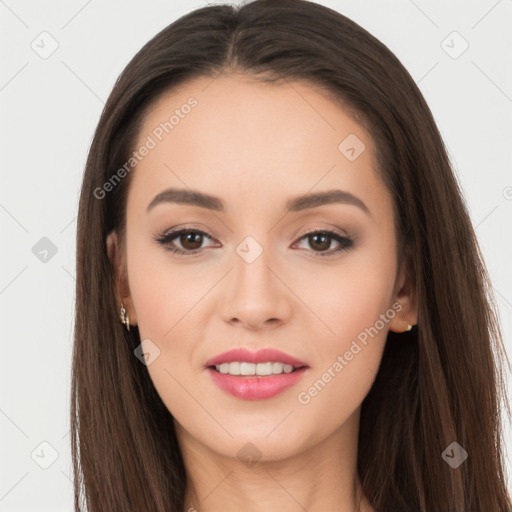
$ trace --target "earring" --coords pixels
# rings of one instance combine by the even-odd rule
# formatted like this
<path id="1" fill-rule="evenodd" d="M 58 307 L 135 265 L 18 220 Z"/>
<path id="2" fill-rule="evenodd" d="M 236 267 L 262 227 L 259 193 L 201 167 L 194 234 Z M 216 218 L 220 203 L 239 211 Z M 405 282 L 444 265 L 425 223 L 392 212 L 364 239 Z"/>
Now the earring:
<path id="1" fill-rule="evenodd" d="M 120 315 L 120 319 L 121 321 L 129 332 L 130 328 L 129 317 L 124 307 L 123 301 L 121 301 Z"/>
<path id="2" fill-rule="evenodd" d="M 402 316 L 401 320 L 407 324 L 407 327 L 404 332 L 408 332 L 411 331 L 413 326 L 409 324 L 408 323 Z"/>

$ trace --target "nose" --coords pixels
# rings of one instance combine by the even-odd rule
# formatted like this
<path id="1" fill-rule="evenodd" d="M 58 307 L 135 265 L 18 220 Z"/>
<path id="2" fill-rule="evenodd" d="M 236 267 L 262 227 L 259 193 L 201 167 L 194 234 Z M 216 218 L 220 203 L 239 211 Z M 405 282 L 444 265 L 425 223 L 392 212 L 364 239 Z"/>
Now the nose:
<path id="1" fill-rule="evenodd" d="M 270 259 L 269 251 L 265 251 L 254 261 L 249 263 L 235 253 L 234 258 L 234 268 L 226 277 L 229 283 L 226 287 L 221 305 L 221 315 L 226 322 L 253 330 L 275 327 L 288 322 L 292 313 L 293 294 L 288 283 L 279 274 L 278 268 Z"/>

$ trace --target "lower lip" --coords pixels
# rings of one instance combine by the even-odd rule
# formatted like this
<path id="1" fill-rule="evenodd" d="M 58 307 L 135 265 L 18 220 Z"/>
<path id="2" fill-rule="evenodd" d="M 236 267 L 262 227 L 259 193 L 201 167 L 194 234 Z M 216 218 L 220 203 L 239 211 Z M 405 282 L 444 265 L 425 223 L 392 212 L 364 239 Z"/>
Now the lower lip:
<path id="1" fill-rule="evenodd" d="M 219 388 L 235 397 L 247 400 L 261 400 L 270 398 L 275 396 L 294 385 L 303 377 L 307 367 L 303 367 L 288 374 L 283 374 L 267 376 L 235 376 L 228 374 L 223 374 L 207 367 L 213 381 Z"/>

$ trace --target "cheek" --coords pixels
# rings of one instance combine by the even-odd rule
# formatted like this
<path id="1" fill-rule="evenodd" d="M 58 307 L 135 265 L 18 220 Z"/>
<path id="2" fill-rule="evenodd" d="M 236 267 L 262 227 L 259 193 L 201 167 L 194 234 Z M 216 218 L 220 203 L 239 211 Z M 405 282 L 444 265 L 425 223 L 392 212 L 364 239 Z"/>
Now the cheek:
<path id="1" fill-rule="evenodd" d="M 314 275 L 310 272 L 301 272 L 294 280 L 294 289 L 310 310 L 311 322 L 309 329 L 318 333 L 314 338 L 319 341 L 317 354 L 322 360 L 321 353 L 328 354 L 332 357 L 333 352 L 343 352 L 350 349 L 351 341 L 358 338 L 363 344 L 365 340 L 385 341 L 389 323 L 394 313 L 390 308 L 392 300 L 395 274 L 395 263 L 392 257 L 377 257 L 385 252 L 382 247 L 370 247 L 351 256 L 337 268 L 326 266 L 315 271 Z"/>
<path id="2" fill-rule="evenodd" d="M 127 246 L 128 254 L 127 262 L 131 296 L 137 315 L 137 321 L 141 342 L 149 339 L 155 345 L 149 344 L 158 355 L 148 366 L 148 371 L 157 389 L 164 400 L 170 399 L 174 401 L 183 399 L 183 390 L 177 382 L 186 382 L 191 373 L 191 365 L 196 348 L 194 341 L 200 338 L 200 331 L 202 327 L 194 315 L 200 310 L 200 301 L 211 286 L 212 278 L 197 272 L 189 265 L 186 270 L 173 262 L 173 254 L 134 234 L 131 245 Z"/>
<path id="3" fill-rule="evenodd" d="M 151 264 L 150 258 L 144 257 L 139 258 L 135 252 L 132 261 L 127 265 L 130 278 L 130 291 L 136 313 L 141 338 L 161 338 L 172 326 L 169 311 L 173 311 L 178 304 L 179 296 L 172 287 L 178 283 L 172 283 L 171 279 L 156 266 Z"/>
<path id="4" fill-rule="evenodd" d="M 197 279 L 197 275 L 184 271 L 177 265 L 172 263 L 173 256 L 171 252 L 157 246 L 155 242 L 149 242 L 141 237 L 140 243 L 136 243 L 138 237 L 134 236 L 132 245 L 128 247 L 128 255 L 127 262 L 131 296 L 137 315 L 137 320 L 141 337 L 161 340 L 164 344 L 180 326 L 180 321 L 199 299 L 203 293 L 201 281 Z"/>
<path id="5" fill-rule="evenodd" d="M 327 291 L 331 299 L 329 310 L 325 312 L 324 320 L 335 333 L 324 336 L 316 348 L 315 365 L 307 379 L 300 385 L 296 398 L 300 408 L 303 421 L 316 421 L 326 435 L 345 422 L 359 407 L 371 388 L 379 368 L 388 333 L 388 322 L 381 319 L 394 313 L 388 309 L 388 297 L 389 293 L 386 280 L 379 279 L 379 274 L 373 275 L 366 273 L 366 286 L 361 286 L 360 279 L 345 283 L 334 290 Z"/>
<path id="6" fill-rule="evenodd" d="M 323 280 L 324 286 L 317 287 L 318 293 L 309 296 L 311 300 L 310 304 L 323 322 L 316 322 L 318 335 L 314 338 L 320 342 L 314 345 L 316 366 L 307 384 L 317 382 L 315 389 L 311 389 L 311 393 L 307 392 L 305 383 L 302 389 L 308 393 L 305 401 L 318 395 L 317 405 L 328 406 L 328 402 L 336 401 L 345 403 L 343 410 L 358 406 L 371 387 L 380 364 L 389 329 L 389 323 L 395 315 L 395 310 L 391 307 L 394 281 L 396 268 L 392 250 L 388 250 L 389 257 L 378 256 L 386 253 L 383 245 L 363 251 L 337 270 L 334 276 L 332 272 Z M 311 289 L 311 284 L 304 283 L 304 290 Z"/>
<path id="7" fill-rule="evenodd" d="M 145 350 L 152 352 L 151 362 L 146 367 L 156 390 L 170 412 L 174 413 L 178 411 L 180 417 L 188 418 L 188 411 L 192 408 L 191 398 L 185 390 L 194 388 L 189 380 L 190 364 L 194 346 L 190 342 L 193 330 L 187 315 L 201 296 L 197 283 L 192 284 L 183 272 L 178 272 L 177 267 L 170 264 L 171 253 L 167 254 L 164 250 L 146 243 L 137 243 L 134 236 L 132 246 L 128 248 L 128 272 L 130 283 L 130 291 L 136 312 L 140 338 Z M 150 344 L 144 345 L 147 341 L 151 340 Z"/>

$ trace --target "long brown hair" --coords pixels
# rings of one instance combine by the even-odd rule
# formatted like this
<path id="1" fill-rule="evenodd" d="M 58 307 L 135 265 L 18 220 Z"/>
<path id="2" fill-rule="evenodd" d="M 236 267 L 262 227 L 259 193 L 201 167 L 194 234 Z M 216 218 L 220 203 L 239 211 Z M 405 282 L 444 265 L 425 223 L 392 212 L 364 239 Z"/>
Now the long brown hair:
<path id="1" fill-rule="evenodd" d="M 145 111 L 161 94 L 202 75 L 213 77 L 235 70 L 263 81 L 301 80 L 322 87 L 352 113 L 373 137 L 377 149 L 378 173 L 393 195 L 400 261 L 407 265 L 418 296 L 418 326 L 406 334 L 389 333 L 380 369 L 373 386 L 362 404 L 357 468 L 364 492 L 377 512 L 510 512 L 512 507 L 504 476 L 502 406 L 510 413 L 501 363 L 506 359 L 492 288 L 462 194 L 455 178 L 447 152 L 432 115 L 414 80 L 391 51 L 359 25 L 332 9 L 304 0 L 257 0 L 242 6 L 218 5 L 197 9 L 167 26 L 137 53 L 118 79 L 108 99 L 95 132 L 86 165 L 80 199 L 77 233 L 77 275 L 75 332 L 72 373 L 71 423 L 76 512 L 86 505 L 88 511 L 183 512 L 187 476 L 170 414 L 153 386 L 146 367 L 132 353 L 141 342 L 136 326 L 127 332 L 119 321 L 114 268 L 108 258 L 105 239 L 115 229 L 122 241 L 129 174 L 106 193 L 104 185 L 130 157 Z M 468 459 L 453 469 L 441 454 L 455 441 L 468 453 Z"/>

